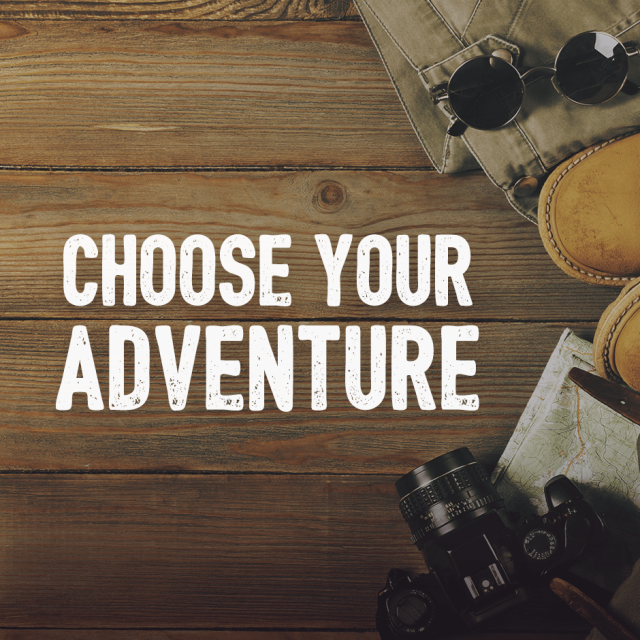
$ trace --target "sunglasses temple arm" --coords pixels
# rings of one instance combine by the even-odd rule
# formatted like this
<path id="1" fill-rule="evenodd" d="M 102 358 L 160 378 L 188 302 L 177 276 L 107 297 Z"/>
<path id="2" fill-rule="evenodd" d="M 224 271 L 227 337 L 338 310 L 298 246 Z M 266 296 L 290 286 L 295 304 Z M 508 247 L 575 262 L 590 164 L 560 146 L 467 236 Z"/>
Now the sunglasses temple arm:
<path id="1" fill-rule="evenodd" d="M 627 80 L 620 91 L 628 95 L 635 95 L 638 93 L 639 89 L 638 85 L 628 80 Z M 640 54 L 640 46 L 635 42 L 628 42 L 623 44 L 626 52 L 629 57 L 634 56 Z"/>
<path id="2" fill-rule="evenodd" d="M 552 67 L 537 67 L 527 70 L 520 74 L 521 79 L 525 85 L 545 75 L 555 75 L 556 70 Z M 465 123 L 458 119 L 454 119 L 448 129 L 447 134 L 453 137 L 458 137 L 462 135 L 468 127 Z M 431 96 L 434 104 L 448 98 L 446 83 L 434 87 L 431 91 Z M 628 42 L 623 45 L 628 56 L 640 55 L 640 46 L 634 42 Z M 630 81 L 626 81 L 621 90 L 624 94 L 633 95 L 638 93 L 639 89 L 638 85 Z"/>
<path id="3" fill-rule="evenodd" d="M 448 99 L 447 88 L 448 90 L 448 83 L 444 83 L 435 86 L 430 89 L 430 94 L 434 105 L 436 105 L 440 102 Z M 467 125 L 459 119 L 454 118 L 451 123 L 447 131 L 447 134 L 453 137 L 459 137 L 466 131 Z"/>

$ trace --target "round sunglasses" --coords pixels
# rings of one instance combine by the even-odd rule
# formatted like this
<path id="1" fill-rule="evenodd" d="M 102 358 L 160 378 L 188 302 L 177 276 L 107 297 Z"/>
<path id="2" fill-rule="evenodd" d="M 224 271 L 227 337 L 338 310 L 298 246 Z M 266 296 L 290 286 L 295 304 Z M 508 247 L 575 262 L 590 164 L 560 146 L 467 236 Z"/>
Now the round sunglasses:
<path id="1" fill-rule="evenodd" d="M 438 85 L 430 90 L 435 104 L 446 99 L 455 117 L 448 131 L 451 136 L 461 136 L 468 127 L 483 130 L 492 130 L 506 125 L 518 115 L 524 101 L 526 84 L 541 75 L 552 75 L 552 81 L 556 89 L 572 102 L 584 105 L 602 104 L 621 92 L 634 96 L 638 91 L 638 86 L 628 80 L 629 58 L 640 53 L 637 43 L 622 43 L 616 38 L 604 32 L 590 31 L 574 36 L 559 50 L 553 67 L 537 67 L 521 73 L 512 63 L 511 53 L 502 49 L 489 56 L 475 57 L 465 62 L 456 69 L 447 83 Z"/>

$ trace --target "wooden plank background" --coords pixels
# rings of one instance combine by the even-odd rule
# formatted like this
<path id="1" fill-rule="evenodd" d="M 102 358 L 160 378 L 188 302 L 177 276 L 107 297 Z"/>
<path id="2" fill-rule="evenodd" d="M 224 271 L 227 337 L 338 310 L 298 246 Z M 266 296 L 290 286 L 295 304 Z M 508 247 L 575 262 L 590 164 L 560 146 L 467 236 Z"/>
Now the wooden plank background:
<path id="1" fill-rule="evenodd" d="M 398 566 L 420 572 L 422 561 L 409 542 L 404 523 L 397 517 L 395 489 L 389 479 L 377 476 L 153 475 L 73 475 L 49 476 L 28 474 L 7 476 L 0 499 L 3 511 L 22 523 L 22 531 L 7 522 L 0 524 L 3 547 L 3 580 L 0 589 L 4 618 L 18 626 L 47 627 L 62 614 L 77 627 L 173 627 L 192 628 L 237 626 L 246 628 L 281 627 L 283 622 L 293 630 L 325 628 L 351 630 L 370 628 L 375 611 L 375 598 L 362 586 L 380 581 L 380 566 Z M 539 633 L 559 628 L 553 614 L 562 614 L 565 605 L 550 593 L 529 611 L 528 622 Z M 506 631 L 522 628 L 522 622 L 514 612 L 501 622 Z M 32 569 L 35 563 L 41 568 L 36 575 Z"/>
<path id="2" fill-rule="evenodd" d="M 0 171 L 0 317 L 57 317 L 120 319 L 282 319 L 377 318 L 402 319 L 556 321 L 598 321 L 603 308 L 617 296 L 617 290 L 598 286 L 593 290 L 566 276 L 552 263 L 541 244 L 536 227 L 514 212 L 499 191 L 482 175 L 441 176 L 431 171 L 304 171 L 161 173 L 30 172 Z M 62 286 L 62 254 L 66 239 L 80 232 L 91 236 L 100 248 L 103 233 L 115 234 L 119 250 L 124 234 L 136 234 L 138 249 L 146 238 L 158 232 L 170 238 L 177 249 L 190 234 L 203 234 L 211 239 L 218 253 L 224 239 L 236 232 L 248 236 L 256 248 L 256 259 L 240 260 L 251 267 L 259 281 L 258 252 L 260 234 L 290 234 L 292 248 L 274 250 L 274 261 L 289 264 L 289 278 L 274 280 L 274 288 L 292 293 L 292 306 L 285 308 L 259 306 L 258 294 L 244 307 L 229 307 L 217 292 L 209 304 L 198 308 L 185 303 L 178 292 L 170 304 L 158 308 L 144 302 L 138 287 L 136 307 L 124 307 L 119 283 L 115 307 L 102 307 L 100 288 L 92 305 L 75 308 L 66 301 Z M 403 304 L 395 292 L 386 304 L 373 310 L 359 299 L 356 284 L 356 254 L 358 242 L 369 233 L 387 236 L 394 249 L 396 235 L 410 235 L 413 255 L 417 250 L 417 234 L 430 234 L 433 253 L 436 234 L 460 234 L 471 247 L 471 266 L 465 276 L 474 305 L 470 308 L 458 306 L 452 286 L 447 307 L 437 307 L 433 295 L 418 309 Z M 340 307 L 327 307 L 326 278 L 314 234 L 329 234 L 335 248 L 341 233 L 355 236 L 342 273 Z M 79 252 L 77 282 L 101 282 L 101 258 L 88 260 Z M 240 279 L 227 274 L 217 260 L 216 283 L 231 281 L 237 291 Z M 340 193 L 335 202 L 322 202 L 330 188 Z M 374 251 L 371 283 L 375 291 L 377 272 Z M 308 287 L 310 273 L 316 274 L 314 287 Z"/>
<path id="3" fill-rule="evenodd" d="M 115 19 L 196 20 L 333 20 L 357 17 L 357 12 L 351 0 L 240 0 L 232 2 L 228 0 L 138 0 L 134 2 L 110 2 L 102 0 L 85 0 L 79 3 L 67 0 L 8 0 L 3 2 L 0 12 L 0 16 L 10 18 L 37 18 L 78 20 L 87 19 Z"/>
<path id="4" fill-rule="evenodd" d="M 0 166 L 163 167 L 390 167 L 424 167 L 430 165 L 409 123 L 363 24 L 356 22 L 177 22 L 129 21 L 24 21 L 0 23 L 0 97 L 2 101 L 3 151 Z"/>
<path id="5" fill-rule="evenodd" d="M 616 291 L 572 281 L 553 266 L 541 246 L 536 228 L 517 215 L 483 175 L 438 176 L 432 171 L 361 22 L 349 0 L 66 2 L 11 1 L 0 3 L 0 140 L 0 541 L 0 638 L 239 640 L 374 640 L 375 598 L 390 566 L 424 570 L 397 509 L 393 480 L 412 467 L 457 446 L 469 445 L 485 465 L 495 465 L 565 325 L 588 337 Z M 310 410 L 309 344 L 296 341 L 294 410 L 280 413 L 268 390 L 264 411 L 214 415 L 204 409 L 203 335 L 186 410 L 170 412 L 153 331 L 157 324 L 171 324 L 176 345 L 187 323 L 264 324 L 273 338 L 277 324 L 325 323 L 362 326 L 366 344 L 370 324 L 420 324 L 434 336 L 436 356 L 429 379 L 436 402 L 440 393 L 439 330 L 447 322 L 479 325 L 480 341 L 459 345 L 459 357 L 477 360 L 477 375 L 459 382 L 459 392 L 480 394 L 479 412 L 420 412 L 411 390 L 407 412 L 392 412 L 389 397 L 372 413 L 351 408 L 344 392 L 344 341 L 329 346 L 327 411 Z M 261 233 L 290 233 L 293 247 L 276 255 L 291 266 L 289 278 L 277 282 L 294 297 L 290 308 L 228 307 L 217 297 L 205 307 L 189 307 L 177 297 L 166 307 L 135 305 L 72 307 L 63 297 L 61 264 L 64 241 L 75 233 L 122 235 L 164 233 L 177 245 L 193 232 L 206 234 L 216 244 L 237 231 L 256 241 Z M 467 278 L 474 306 L 439 308 L 431 299 L 419 309 L 405 307 L 394 294 L 385 306 L 371 309 L 358 300 L 355 285 L 355 245 L 370 232 L 386 236 L 449 233 L 461 234 L 471 245 L 472 261 Z M 71 412 L 55 412 L 55 401 L 73 325 L 87 325 L 105 398 L 109 325 L 116 323 L 138 325 L 149 334 L 152 351 L 151 394 L 143 408 L 127 414 L 88 411 L 77 395 Z M 526 610 L 509 613 L 476 638 L 534 640 L 585 637 L 587 626 L 544 589 Z M 327 307 L 324 275 L 313 234 L 353 233 L 354 242 L 343 273 L 341 307 Z M 223 393 L 248 393 L 246 342 L 226 345 L 223 357 L 243 362 L 241 377 L 223 381 Z M 80 260 L 79 279 L 100 281 L 99 261 Z"/>
<path id="6" fill-rule="evenodd" d="M 148 335 L 151 349 L 150 395 L 145 405 L 132 412 L 89 411 L 83 394 L 74 395 L 74 405 L 69 412 L 56 411 L 55 404 L 74 321 L 1 321 L 0 326 L 0 383 L 7 393 L 0 397 L 2 468 L 9 470 L 98 470 L 292 472 L 380 473 L 400 475 L 434 457 L 460 446 L 469 446 L 483 463 L 495 463 L 507 442 L 564 327 L 558 324 L 481 323 L 479 342 L 458 344 L 458 358 L 476 360 L 477 372 L 473 378 L 458 378 L 457 393 L 480 395 L 479 411 L 421 411 L 410 383 L 407 411 L 394 411 L 391 406 L 390 375 L 387 369 L 386 397 L 376 410 L 363 412 L 351 406 L 345 392 L 345 323 L 341 323 L 341 340 L 328 345 L 326 411 L 311 411 L 310 344 L 296 339 L 298 322 L 294 324 L 294 410 L 286 413 L 279 410 L 266 383 L 265 410 L 258 412 L 248 410 L 248 323 L 243 323 L 245 341 L 223 345 L 223 359 L 241 361 L 241 376 L 222 378 L 222 394 L 244 394 L 245 410 L 237 412 L 206 412 L 205 405 L 204 329 L 201 336 L 186 409 L 179 412 L 171 411 L 153 328 L 159 324 L 146 321 L 134 324 Z M 108 408 L 108 339 L 110 322 L 85 321 L 105 404 Z M 436 404 L 440 408 L 440 323 L 419 322 L 434 338 L 436 356 L 427 376 Z M 171 321 L 175 346 L 179 354 L 185 322 Z M 370 362 L 367 345 L 363 349 L 363 389 L 369 389 Z M 263 322 L 272 344 L 276 345 L 276 322 Z M 358 321 L 365 346 L 369 340 L 371 323 Z M 133 388 L 132 368 L 127 367 L 126 389 Z M 386 323 L 389 363 L 390 323 Z M 593 324 L 580 325 L 588 336 Z M 529 352 L 523 358 L 523 343 Z"/>

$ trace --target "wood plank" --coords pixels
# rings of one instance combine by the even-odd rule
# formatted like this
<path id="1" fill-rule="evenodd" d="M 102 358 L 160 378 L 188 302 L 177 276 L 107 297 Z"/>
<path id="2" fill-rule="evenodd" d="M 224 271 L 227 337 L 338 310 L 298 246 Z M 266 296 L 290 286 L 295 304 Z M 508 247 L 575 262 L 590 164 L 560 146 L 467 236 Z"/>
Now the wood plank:
<path id="1" fill-rule="evenodd" d="M 388 364 L 385 398 L 377 408 L 366 412 L 352 407 L 345 392 L 345 323 L 340 323 L 342 340 L 327 343 L 327 410 L 311 410 L 310 342 L 297 340 L 299 323 L 292 323 L 294 339 L 294 374 L 293 411 L 279 411 L 266 382 L 263 411 L 249 411 L 248 357 L 249 323 L 240 323 L 244 331 L 244 341 L 223 343 L 222 359 L 241 361 L 240 377 L 223 376 L 222 394 L 243 394 L 243 411 L 206 411 L 204 328 L 199 342 L 186 409 L 171 411 L 153 329 L 162 321 L 134 323 L 148 335 L 151 352 L 150 396 L 144 405 L 133 411 L 109 410 L 108 321 L 85 321 L 105 405 L 104 411 L 89 411 L 85 394 L 75 395 L 71 411 L 56 411 L 56 403 L 74 321 L 0 321 L 0 468 L 28 470 L 180 470 L 378 473 L 400 474 L 444 452 L 462 446 L 469 446 L 481 462 L 497 462 L 563 330 L 564 325 L 481 323 L 478 342 L 458 342 L 457 359 L 476 361 L 477 375 L 458 377 L 457 394 L 479 394 L 480 408 L 476 411 L 441 410 L 440 323 L 420 322 L 434 340 L 435 357 L 427 377 L 437 408 L 432 411 L 421 411 L 410 383 L 406 411 L 392 410 Z M 363 337 L 362 377 L 365 393 L 369 390 L 370 322 L 357 322 Z M 125 390 L 133 390 L 133 353 L 125 352 Z M 180 355 L 185 322 L 171 322 L 175 349 Z M 262 322 L 277 354 L 275 322 Z M 388 363 L 391 325 L 386 325 Z M 577 326 L 587 333 L 592 332 L 594 324 Z"/>
<path id="2" fill-rule="evenodd" d="M 144 629 L 31 629 L 0 629 L 0 640 L 381 640 L 377 631 L 310 631 L 232 630 L 226 629 L 222 630 Z M 584 640 L 584 634 L 562 634 L 551 636 L 544 634 L 521 634 L 515 636 L 497 633 L 468 636 L 470 640 Z M 451 640 L 464 640 L 460 637 Z"/>
<path id="3" fill-rule="evenodd" d="M 332 631 L 328 632 L 318 631 L 267 631 L 263 630 L 253 631 L 218 630 L 182 630 L 176 629 L 166 630 L 80 629 L 0 629 L 0 640 L 153 640 L 379 640 L 379 634 L 374 631 Z M 463 635 L 450 636 L 450 640 L 584 640 L 585 631 L 578 633 L 515 633 L 511 632 L 481 633 L 475 632 Z"/>
<path id="4" fill-rule="evenodd" d="M 317 0 L 313 2 L 297 0 L 276 0 L 271 2 L 250 0 L 214 0 L 210 1 L 196 0 L 138 0 L 134 2 L 106 2 L 102 0 L 85 0 L 80 2 L 53 0 L 7 0 L 0 7 L 0 17 L 6 19 L 61 19 L 82 20 L 86 19 L 107 20 L 117 19 L 174 20 L 313 20 L 339 19 L 358 15 L 351 0 Z"/>
<path id="5" fill-rule="evenodd" d="M 51 21 L 0 21 L 0 96 L 3 108 L 0 112 L 1 166 L 211 166 L 378 166 L 429 167 L 428 161 L 410 125 L 363 24 L 356 22 L 247 22 Z"/>
<path id="6" fill-rule="evenodd" d="M 0 475 L 0 538 L 2 542 L 2 567 L 0 623 L 3 627 L 215 628 L 372 629 L 377 592 L 392 565 L 418 572 L 424 570 L 420 554 L 411 545 L 405 523 L 401 520 L 392 479 L 376 477 L 239 475 L 234 476 L 60 475 Z M 548 590 L 536 602 L 504 617 L 502 622 L 493 624 L 493 630 L 541 632 L 546 630 L 576 632 L 586 628 L 582 621 Z"/>
<path id="7" fill-rule="evenodd" d="M 512 210 L 501 193 L 482 175 L 443 176 L 419 171 L 381 172 L 334 171 L 219 173 L 173 173 L 0 172 L 0 318 L 45 317 L 141 319 L 244 319 L 383 318 L 461 320 L 518 320 L 597 321 L 605 307 L 618 295 L 618 289 L 590 286 L 567 276 L 553 264 L 543 247 L 536 228 Z M 256 248 L 256 258 L 242 261 L 252 268 L 259 283 L 259 235 L 264 234 L 290 234 L 292 248 L 274 250 L 275 261 L 289 264 L 289 278 L 274 278 L 274 290 L 291 292 L 292 303 L 289 307 L 260 306 L 258 293 L 243 307 L 228 306 L 218 291 L 206 306 L 191 306 L 182 299 L 178 282 L 173 300 L 161 308 L 146 303 L 138 289 L 135 307 L 123 306 L 122 279 L 118 278 L 115 307 L 102 306 L 101 258 L 89 260 L 79 251 L 77 284 L 82 291 L 85 282 L 97 282 L 99 287 L 95 301 L 84 307 L 72 306 L 65 298 L 63 288 L 63 251 L 66 241 L 75 234 L 89 234 L 101 250 L 102 234 L 115 234 L 120 250 L 124 234 L 136 234 L 138 253 L 145 238 L 157 233 L 170 237 L 179 254 L 182 241 L 193 233 L 210 237 L 217 252 L 216 283 L 231 282 L 238 292 L 241 280 L 222 269 L 218 255 L 224 239 L 236 232 L 248 236 Z M 471 265 L 465 276 L 474 305 L 459 307 L 451 284 L 449 306 L 436 306 L 433 285 L 428 300 L 417 308 L 402 303 L 395 290 L 383 306 L 371 307 L 362 302 L 357 291 L 357 245 L 369 233 L 387 237 L 395 251 L 396 235 L 407 234 L 412 238 L 412 288 L 416 288 L 417 235 L 430 233 L 433 253 L 436 234 L 460 234 L 471 246 Z M 328 307 L 326 273 L 313 235 L 328 234 L 336 248 L 340 234 L 353 234 L 353 241 L 343 270 L 340 307 Z M 372 287 L 377 288 L 377 252 L 373 252 Z M 433 284 L 435 260 L 431 258 L 431 276 Z M 202 267 L 196 262 L 196 281 Z M 160 273 L 160 252 L 155 269 Z"/>

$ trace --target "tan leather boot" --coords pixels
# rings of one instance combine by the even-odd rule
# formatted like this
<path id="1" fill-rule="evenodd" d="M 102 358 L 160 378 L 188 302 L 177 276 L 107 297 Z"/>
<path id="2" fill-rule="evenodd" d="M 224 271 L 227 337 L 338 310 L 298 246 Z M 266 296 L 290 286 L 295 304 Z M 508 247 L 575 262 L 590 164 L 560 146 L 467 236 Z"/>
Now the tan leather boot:
<path id="1" fill-rule="evenodd" d="M 598 373 L 605 378 L 618 382 L 624 382 L 634 389 L 640 391 L 640 278 L 627 285 L 621 292 L 617 299 L 607 307 L 599 322 L 594 339 L 594 360 Z"/>
<path id="2" fill-rule="evenodd" d="M 538 213 L 539 228 L 544 245 L 554 262 L 569 275 L 590 283 L 613 286 L 623 286 L 640 276 L 640 134 L 604 142 L 588 148 L 559 165 L 551 174 L 542 188 Z"/>

